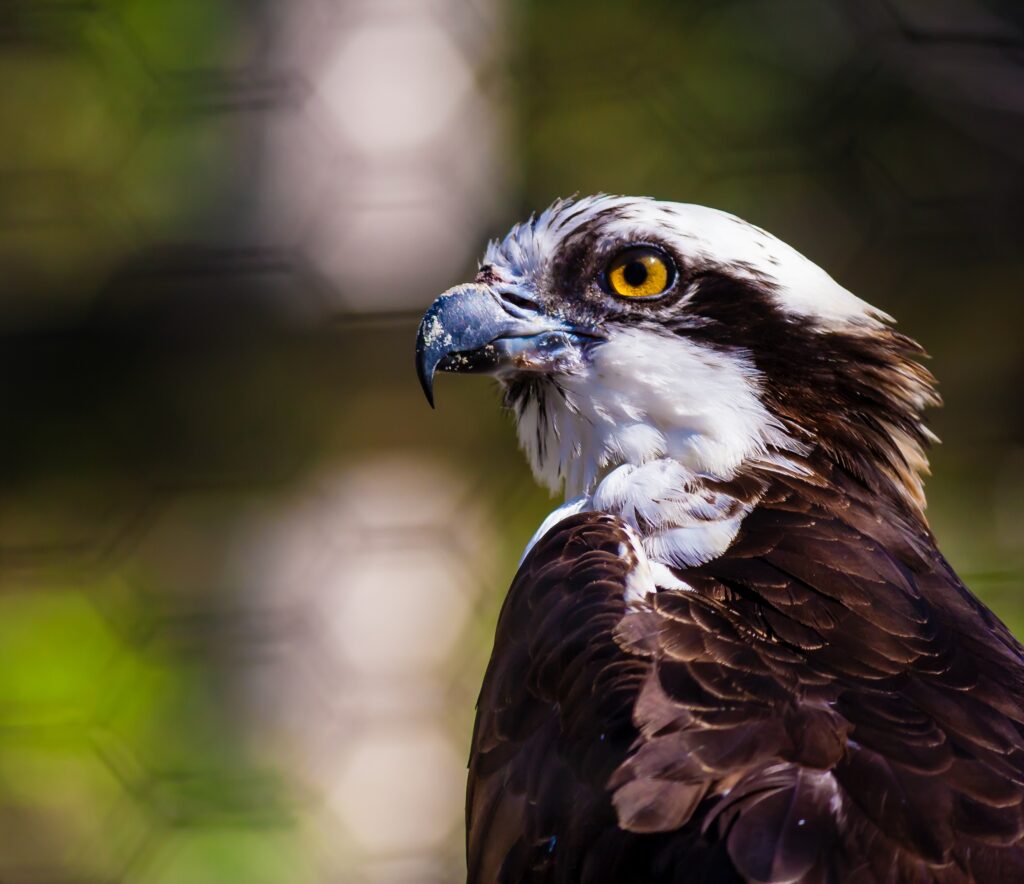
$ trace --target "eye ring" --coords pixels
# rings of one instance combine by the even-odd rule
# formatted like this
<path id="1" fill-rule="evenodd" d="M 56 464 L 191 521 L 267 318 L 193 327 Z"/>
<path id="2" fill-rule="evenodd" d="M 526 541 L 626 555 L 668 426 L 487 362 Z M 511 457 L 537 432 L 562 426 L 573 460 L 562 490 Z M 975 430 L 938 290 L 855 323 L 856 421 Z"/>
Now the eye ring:
<path id="1" fill-rule="evenodd" d="M 676 267 L 670 256 L 661 249 L 646 245 L 629 246 L 620 251 L 610 260 L 601 277 L 602 286 L 608 294 L 627 299 L 653 299 L 661 296 L 673 286 L 676 278 Z"/>

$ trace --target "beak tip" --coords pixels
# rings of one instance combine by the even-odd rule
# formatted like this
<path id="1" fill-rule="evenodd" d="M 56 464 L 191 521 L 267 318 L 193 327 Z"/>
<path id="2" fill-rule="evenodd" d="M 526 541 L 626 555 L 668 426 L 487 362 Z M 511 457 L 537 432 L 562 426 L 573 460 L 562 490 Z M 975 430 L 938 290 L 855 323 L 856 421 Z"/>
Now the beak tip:
<path id="1" fill-rule="evenodd" d="M 433 383 L 436 371 L 475 371 L 472 355 L 486 350 L 486 345 L 508 330 L 513 323 L 509 315 L 489 288 L 475 283 L 455 287 L 444 293 L 428 308 L 419 325 L 416 343 L 416 364 L 419 381 L 429 405 L 434 409 Z M 445 360 L 454 353 L 464 354 L 464 358 L 454 365 Z M 493 357 L 493 348 L 482 356 L 485 361 Z"/>
<path id="2" fill-rule="evenodd" d="M 428 367 L 426 359 L 422 349 L 418 348 L 416 361 L 417 373 L 421 388 L 426 399 L 430 407 L 434 410 L 435 406 L 433 391 L 433 378 L 435 366 Z"/>

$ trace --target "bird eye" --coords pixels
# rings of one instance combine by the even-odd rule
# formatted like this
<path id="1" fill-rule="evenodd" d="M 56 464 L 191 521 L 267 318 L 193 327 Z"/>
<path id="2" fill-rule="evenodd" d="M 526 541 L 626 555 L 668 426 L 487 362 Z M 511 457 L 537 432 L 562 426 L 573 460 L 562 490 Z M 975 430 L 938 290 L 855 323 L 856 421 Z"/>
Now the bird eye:
<path id="1" fill-rule="evenodd" d="M 649 298 L 663 294 L 673 283 L 675 275 L 675 268 L 670 258 L 659 249 L 646 246 L 637 246 L 626 249 L 618 254 L 607 267 L 605 276 L 611 293 L 628 298 Z"/>

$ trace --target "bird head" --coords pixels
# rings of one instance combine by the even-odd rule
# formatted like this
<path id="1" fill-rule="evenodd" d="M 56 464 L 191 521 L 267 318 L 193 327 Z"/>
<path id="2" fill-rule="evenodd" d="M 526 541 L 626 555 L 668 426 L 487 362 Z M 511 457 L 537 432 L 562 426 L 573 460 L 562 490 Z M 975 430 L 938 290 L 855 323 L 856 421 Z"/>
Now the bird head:
<path id="1" fill-rule="evenodd" d="M 817 265 L 772 235 L 730 214 L 704 207 L 638 198 L 602 195 L 558 202 L 489 245 L 475 281 L 449 289 L 428 309 L 418 330 L 417 363 L 420 381 L 432 405 L 435 372 L 483 372 L 498 379 L 536 477 L 555 491 L 563 485 L 567 496 L 588 493 L 617 466 L 670 457 L 698 475 L 728 480 L 742 470 L 789 464 L 811 470 L 816 459 L 843 468 L 877 490 L 893 494 L 920 512 L 924 503 L 920 475 L 927 467 L 924 451 L 930 437 L 919 416 L 924 406 L 938 402 L 931 376 L 918 362 L 920 347 L 891 328 L 891 318 L 843 288 Z"/>

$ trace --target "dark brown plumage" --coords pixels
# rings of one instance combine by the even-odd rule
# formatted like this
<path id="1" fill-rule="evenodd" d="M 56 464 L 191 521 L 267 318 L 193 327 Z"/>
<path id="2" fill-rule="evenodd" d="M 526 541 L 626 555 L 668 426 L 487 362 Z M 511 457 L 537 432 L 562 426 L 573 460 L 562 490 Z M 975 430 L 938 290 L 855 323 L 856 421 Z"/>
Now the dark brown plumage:
<path id="1" fill-rule="evenodd" d="M 646 609 L 627 613 L 622 593 L 630 562 L 619 554 L 626 533 L 613 515 L 586 513 L 561 522 L 538 544 L 521 567 L 502 612 L 473 740 L 467 813 L 470 882 L 973 882 L 995 884 L 1024 881 L 1024 703 L 1024 655 L 1006 628 L 965 589 L 925 534 L 908 530 L 907 516 L 888 504 L 881 513 L 862 487 L 836 473 L 829 489 L 776 476 L 727 555 L 680 574 L 696 591 L 659 591 Z M 842 800 L 844 815 L 838 821 L 830 804 Z"/>

